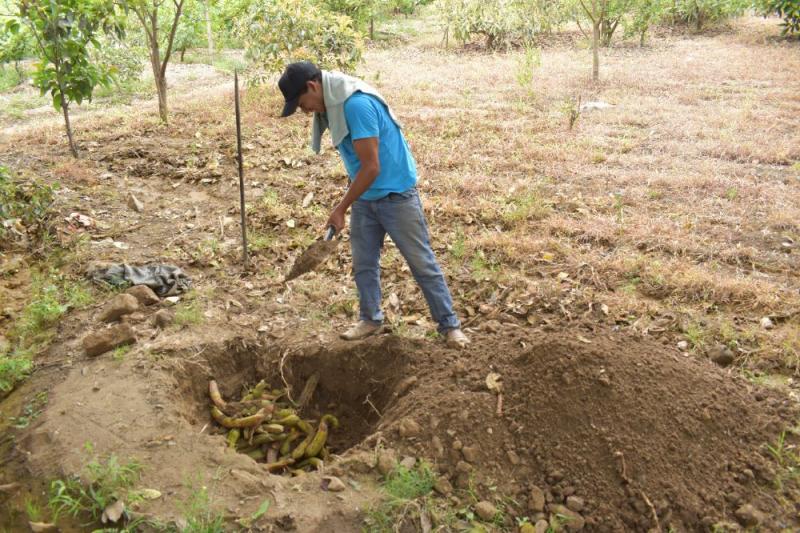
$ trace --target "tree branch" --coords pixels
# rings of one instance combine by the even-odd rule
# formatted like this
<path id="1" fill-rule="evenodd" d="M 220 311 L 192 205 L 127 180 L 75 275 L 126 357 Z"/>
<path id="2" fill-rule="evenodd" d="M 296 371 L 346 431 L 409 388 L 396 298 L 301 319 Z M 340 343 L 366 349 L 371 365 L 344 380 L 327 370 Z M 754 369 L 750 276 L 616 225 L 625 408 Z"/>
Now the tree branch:
<path id="1" fill-rule="evenodd" d="M 173 0 L 176 10 L 168 40 L 167 47 L 161 67 L 161 77 L 165 76 L 167 65 L 172 52 L 174 39 L 179 21 L 183 5 L 185 0 Z"/>
<path id="2" fill-rule="evenodd" d="M 586 6 L 583 0 L 579 0 L 580 4 L 584 11 L 592 22 L 595 23 L 595 19 L 593 11 L 590 11 Z"/>

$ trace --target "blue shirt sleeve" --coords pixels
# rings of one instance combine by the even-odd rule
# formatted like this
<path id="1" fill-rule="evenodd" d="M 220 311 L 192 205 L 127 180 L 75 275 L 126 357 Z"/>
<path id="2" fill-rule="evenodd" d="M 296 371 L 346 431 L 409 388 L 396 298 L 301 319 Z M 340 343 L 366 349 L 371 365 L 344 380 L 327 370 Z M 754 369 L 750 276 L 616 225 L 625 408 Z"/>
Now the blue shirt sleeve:
<path id="1" fill-rule="evenodd" d="M 374 137 L 379 137 L 379 117 L 377 109 L 369 96 L 358 93 L 356 93 L 347 100 L 344 105 L 344 111 L 347 124 L 352 140 L 355 140 Z"/>

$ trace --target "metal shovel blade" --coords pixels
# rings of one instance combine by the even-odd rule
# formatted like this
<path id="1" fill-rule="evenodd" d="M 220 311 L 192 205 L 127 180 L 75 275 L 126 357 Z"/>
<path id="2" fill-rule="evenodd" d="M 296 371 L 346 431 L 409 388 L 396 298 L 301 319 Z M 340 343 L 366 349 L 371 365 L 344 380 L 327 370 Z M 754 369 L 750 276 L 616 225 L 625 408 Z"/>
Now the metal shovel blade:
<path id="1" fill-rule="evenodd" d="M 318 266 L 337 248 L 338 242 L 334 240 L 335 230 L 334 226 L 329 226 L 323 240 L 312 243 L 295 262 L 290 271 L 284 279 L 284 283 L 294 279 L 304 274 L 313 270 Z"/>

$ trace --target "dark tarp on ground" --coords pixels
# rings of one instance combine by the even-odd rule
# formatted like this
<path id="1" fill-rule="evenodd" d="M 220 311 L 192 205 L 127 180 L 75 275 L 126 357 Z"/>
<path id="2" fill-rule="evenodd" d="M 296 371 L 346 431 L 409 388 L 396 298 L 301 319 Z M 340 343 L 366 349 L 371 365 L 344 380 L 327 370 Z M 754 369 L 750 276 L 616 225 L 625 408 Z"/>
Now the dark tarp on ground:
<path id="1" fill-rule="evenodd" d="M 154 264 L 143 266 L 134 266 L 122 263 L 91 272 L 89 275 L 92 281 L 117 287 L 124 287 L 134 285 L 145 285 L 149 287 L 160 297 L 172 296 L 188 291 L 191 287 L 191 279 L 176 266 L 160 264 Z"/>

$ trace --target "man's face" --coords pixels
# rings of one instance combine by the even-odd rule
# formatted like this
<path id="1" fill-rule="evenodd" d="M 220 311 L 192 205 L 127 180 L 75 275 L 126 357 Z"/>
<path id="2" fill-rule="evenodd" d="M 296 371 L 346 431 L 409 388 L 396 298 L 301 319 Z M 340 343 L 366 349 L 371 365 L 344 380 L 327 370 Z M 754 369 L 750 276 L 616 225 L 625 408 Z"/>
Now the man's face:
<path id="1" fill-rule="evenodd" d="M 324 114 L 325 110 L 324 100 L 321 83 L 314 81 L 307 81 L 307 91 L 299 97 L 298 106 L 304 113 L 311 113 L 315 112 Z"/>

